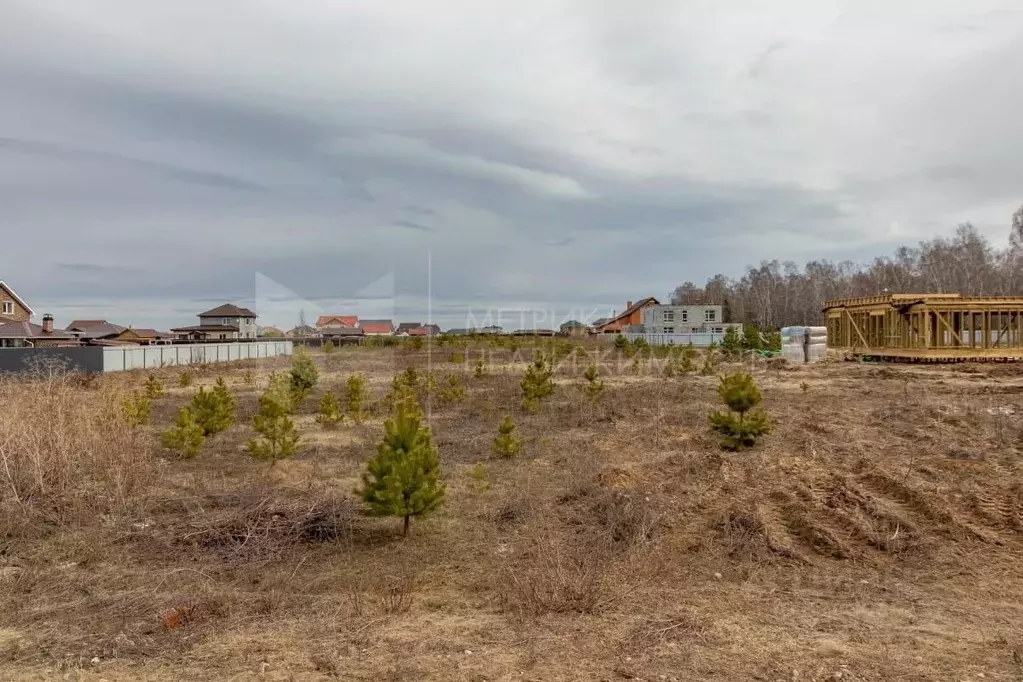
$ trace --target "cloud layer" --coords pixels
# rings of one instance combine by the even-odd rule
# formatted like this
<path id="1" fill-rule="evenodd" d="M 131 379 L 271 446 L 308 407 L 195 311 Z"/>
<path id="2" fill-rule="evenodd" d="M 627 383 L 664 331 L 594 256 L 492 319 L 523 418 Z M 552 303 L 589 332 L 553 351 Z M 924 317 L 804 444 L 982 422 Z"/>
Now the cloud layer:
<path id="1" fill-rule="evenodd" d="M 370 317 L 435 318 L 446 326 L 464 326 L 469 311 L 495 306 L 564 311 L 615 308 L 646 295 L 664 296 L 681 280 L 739 272 L 759 259 L 862 258 L 972 221 L 993 239 L 1004 240 L 1023 176 L 1023 65 L 1013 51 L 1023 33 L 1023 15 L 1008 1 L 865 3 L 647 2 L 642 9 L 609 0 L 529 0 L 518 3 L 313 1 L 289 5 L 263 0 L 126 4 L 112 0 L 6 0 L 0 27 L 0 218 L 0 275 L 37 309 L 68 317 L 88 312 L 123 323 L 166 327 L 185 323 L 212 301 L 254 302 L 268 280 L 290 295 L 267 303 L 266 323 L 293 325 L 299 310 L 349 306 Z"/>

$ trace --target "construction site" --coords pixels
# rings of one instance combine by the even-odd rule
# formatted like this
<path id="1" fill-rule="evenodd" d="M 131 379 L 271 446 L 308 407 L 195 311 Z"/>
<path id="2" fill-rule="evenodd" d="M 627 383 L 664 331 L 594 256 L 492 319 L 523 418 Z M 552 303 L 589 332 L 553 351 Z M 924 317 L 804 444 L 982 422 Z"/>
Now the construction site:
<path id="1" fill-rule="evenodd" d="M 845 350 L 857 358 L 915 362 L 1014 361 L 1023 357 L 1023 297 L 968 297 L 953 293 L 931 293 L 927 294 L 886 294 L 876 296 L 828 300 L 823 311 L 829 348 Z"/>

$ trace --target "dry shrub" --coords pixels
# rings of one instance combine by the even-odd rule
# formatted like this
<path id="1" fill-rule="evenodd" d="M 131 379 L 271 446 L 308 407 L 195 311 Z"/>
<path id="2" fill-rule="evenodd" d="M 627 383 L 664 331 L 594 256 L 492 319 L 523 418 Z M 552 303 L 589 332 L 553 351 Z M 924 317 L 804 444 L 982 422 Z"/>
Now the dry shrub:
<path id="1" fill-rule="evenodd" d="M 595 613 L 606 603 L 612 565 L 611 550 L 595 539 L 583 540 L 571 537 L 555 537 L 549 529 L 541 529 L 531 533 L 521 554 L 503 567 L 499 595 L 503 608 L 524 614 L 539 615 L 550 613 Z"/>
<path id="2" fill-rule="evenodd" d="M 156 466 L 143 432 L 130 427 L 120 416 L 120 397 L 113 389 L 91 390 L 82 387 L 79 376 L 60 364 L 39 363 L 26 373 L 0 379 L 0 488 L 0 532 L 23 533 L 38 530 L 41 524 L 60 526 L 96 523 L 106 516 L 138 512 L 156 472 Z"/>
<path id="3" fill-rule="evenodd" d="M 163 530 L 171 545 L 186 546 L 210 551 L 226 559 L 236 559 L 273 561 L 289 556 L 291 551 L 300 544 L 330 541 L 349 536 L 355 514 L 349 502 L 341 498 L 316 496 L 309 494 L 285 498 L 261 487 L 234 493 L 184 500 L 174 500 L 173 505 L 178 509 L 165 509 L 173 513 L 174 522 Z"/>
<path id="4" fill-rule="evenodd" d="M 401 615 L 410 611 L 417 588 L 417 584 L 414 575 L 398 575 L 387 579 L 378 589 L 378 600 L 383 612 L 389 615 Z"/>

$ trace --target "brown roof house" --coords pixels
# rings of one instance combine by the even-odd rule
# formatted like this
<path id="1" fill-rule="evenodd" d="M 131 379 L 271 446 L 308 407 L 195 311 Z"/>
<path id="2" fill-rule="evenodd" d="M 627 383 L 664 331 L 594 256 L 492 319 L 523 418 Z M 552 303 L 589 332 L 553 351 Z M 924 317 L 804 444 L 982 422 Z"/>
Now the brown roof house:
<path id="1" fill-rule="evenodd" d="M 115 339 L 118 341 L 143 345 L 168 344 L 173 340 L 173 335 L 150 328 L 137 328 L 129 327 L 121 332 Z"/>
<path id="2" fill-rule="evenodd" d="M 258 337 L 257 314 L 249 309 L 230 304 L 225 304 L 199 314 L 200 325 L 170 329 L 176 338 L 184 340 L 204 341 L 254 340 Z"/>
<path id="3" fill-rule="evenodd" d="M 336 345 L 361 344 L 365 338 L 365 331 L 360 327 L 333 326 L 323 327 L 321 334 L 324 343 L 331 342 Z"/>
<path id="4" fill-rule="evenodd" d="M 34 311 L 28 306 L 26 302 L 17 295 L 4 281 L 0 280 L 0 324 L 10 322 L 28 322 L 34 315 Z"/>
<path id="5" fill-rule="evenodd" d="M 340 327 L 353 328 L 358 326 L 358 316 L 328 315 L 322 315 L 318 317 L 315 326 L 320 330 L 331 327 Z"/>
<path id="6" fill-rule="evenodd" d="M 382 320 L 361 320 L 358 325 L 363 331 L 366 336 L 389 336 L 394 334 L 394 327 L 392 321 L 387 318 Z"/>
<path id="7" fill-rule="evenodd" d="M 622 332 L 625 328 L 642 324 L 642 311 L 649 306 L 659 305 L 658 299 L 651 297 L 647 297 L 635 303 L 631 301 L 627 302 L 625 311 L 605 321 L 600 321 L 599 325 L 595 323 L 594 328 L 596 333 L 609 334 L 616 334 Z"/>
<path id="8" fill-rule="evenodd" d="M 126 327 L 110 323 L 105 320 L 75 320 L 65 328 L 65 331 L 73 335 L 87 345 L 106 345 L 100 342 L 113 341 L 125 331 Z"/>
<path id="9" fill-rule="evenodd" d="M 50 347 L 65 346 L 76 346 L 80 343 L 72 333 L 60 330 L 53 330 L 53 315 L 45 314 L 42 320 L 42 325 L 37 325 L 27 321 L 0 322 L 0 348 Z"/>
<path id="10" fill-rule="evenodd" d="M 400 336 L 438 336 L 442 333 L 440 327 L 434 324 L 425 325 L 417 322 L 415 323 L 400 323 L 397 328 L 396 333 Z"/>

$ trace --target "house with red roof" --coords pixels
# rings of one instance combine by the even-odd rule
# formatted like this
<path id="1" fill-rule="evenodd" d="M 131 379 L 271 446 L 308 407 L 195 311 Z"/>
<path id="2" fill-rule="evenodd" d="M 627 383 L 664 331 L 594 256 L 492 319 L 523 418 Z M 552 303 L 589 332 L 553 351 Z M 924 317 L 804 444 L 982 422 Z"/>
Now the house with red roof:
<path id="1" fill-rule="evenodd" d="M 659 301 L 651 296 L 636 302 L 628 301 L 625 310 L 621 313 L 595 323 L 594 328 L 595 333 L 602 334 L 614 334 L 621 333 L 626 327 L 642 324 L 642 311 L 650 306 L 659 305 Z"/>
<path id="2" fill-rule="evenodd" d="M 366 336 L 389 336 L 394 334 L 394 326 L 392 320 L 386 319 L 367 320 L 360 320 L 358 325 L 363 331 Z"/>

